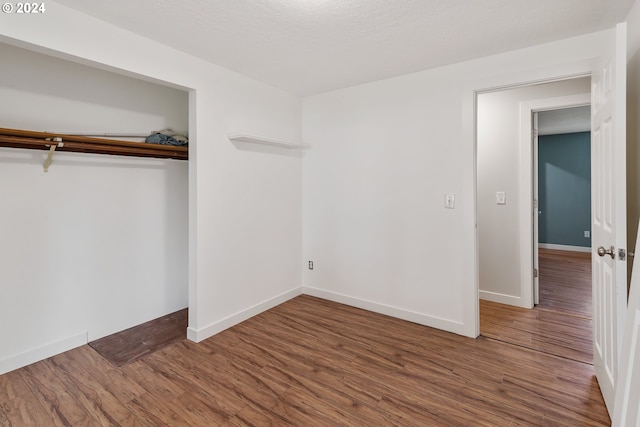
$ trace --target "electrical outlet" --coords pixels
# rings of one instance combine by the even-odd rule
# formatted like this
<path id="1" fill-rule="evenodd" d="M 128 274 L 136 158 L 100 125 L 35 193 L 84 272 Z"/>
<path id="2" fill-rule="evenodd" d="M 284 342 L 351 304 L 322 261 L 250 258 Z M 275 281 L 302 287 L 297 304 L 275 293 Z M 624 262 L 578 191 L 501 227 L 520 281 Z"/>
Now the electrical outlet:
<path id="1" fill-rule="evenodd" d="M 313 261 L 309 260 L 311 261 L 308 261 L 308 268 L 309 270 L 313 270 L 314 268 Z"/>
<path id="2" fill-rule="evenodd" d="M 506 203 L 506 192 L 502 191 L 498 191 L 497 193 L 496 191 L 496 204 L 501 205 L 505 205 Z"/>
<path id="3" fill-rule="evenodd" d="M 450 209 L 454 209 L 455 207 L 455 195 L 453 194 L 445 194 L 445 208 Z"/>
<path id="4" fill-rule="evenodd" d="M 584 231 L 584 237 L 586 238 L 590 238 L 590 231 Z"/>

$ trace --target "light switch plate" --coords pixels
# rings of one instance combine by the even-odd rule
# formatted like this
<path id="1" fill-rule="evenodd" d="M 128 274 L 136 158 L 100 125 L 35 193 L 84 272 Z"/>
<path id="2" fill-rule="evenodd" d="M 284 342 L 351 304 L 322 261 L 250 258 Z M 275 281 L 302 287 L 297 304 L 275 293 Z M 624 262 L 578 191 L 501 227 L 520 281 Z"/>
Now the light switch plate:
<path id="1" fill-rule="evenodd" d="M 498 191 L 497 193 L 496 191 L 496 204 L 501 205 L 505 205 L 506 203 L 506 192 L 502 191 Z"/>

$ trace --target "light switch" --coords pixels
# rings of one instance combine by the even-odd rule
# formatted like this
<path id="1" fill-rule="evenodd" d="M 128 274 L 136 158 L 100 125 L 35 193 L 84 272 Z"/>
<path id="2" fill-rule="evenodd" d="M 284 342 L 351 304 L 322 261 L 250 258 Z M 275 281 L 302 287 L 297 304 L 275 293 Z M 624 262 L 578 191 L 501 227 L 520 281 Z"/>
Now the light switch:
<path id="1" fill-rule="evenodd" d="M 454 209 L 455 207 L 455 195 L 453 194 L 445 194 L 445 208 L 450 209 Z"/>
<path id="2" fill-rule="evenodd" d="M 496 192 L 496 204 L 501 205 L 505 205 L 506 203 L 506 193 L 503 191 L 500 191 Z"/>

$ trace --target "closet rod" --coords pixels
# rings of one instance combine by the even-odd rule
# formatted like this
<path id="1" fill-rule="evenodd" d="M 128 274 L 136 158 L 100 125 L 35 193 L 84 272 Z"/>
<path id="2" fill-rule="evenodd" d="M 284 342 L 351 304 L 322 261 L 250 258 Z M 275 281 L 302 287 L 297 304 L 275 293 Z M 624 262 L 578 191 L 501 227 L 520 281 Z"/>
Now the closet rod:
<path id="1" fill-rule="evenodd" d="M 124 141 L 117 139 L 95 138 L 86 137 L 74 135 L 66 135 L 61 133 L 39 132 L 27 130 L 0 128 L 0 135 L 8 136 L 12 136 L 41 139 L 60 137 L 66 142 L 70 141 L 75 142 L 80 142 L 88 144 L 92 144 L 111 145 L 125 147 L 148 148 L 152 147 L 157 150 L 164 151 L 170 151 L 187 152 L 188 148 L 184 146 L 153 144 L 149 144 L 144 142 Z"/>
<path id="2" fill-rule="evenodd" d="M 188 152 L 188 148 L 184 146 L 177 146 L 153 144 L 129 141 L 115 140 L 100 138 L 85 137 L 55 133 L 41 132 L 24 130 L 0 128 L 0 135 L 41 139 L 57 137 L 62 137 L 64 142 L 79 142 L 87 144 L 93 144 L 139 148 L 152 149 L 161 151 L 180 152 Z"/>
<path id="3" fill-rule="evenodd" d="M 187 160 L 187 153 L 176 150 L 170 150 L 163 149 L 164 146 L 141 143 L 149 146 L 142 149 L 137 147 L 123 146 L 116 146 L 108 144 L 96 144 L 94 143 L 86 144 L 82 142 L 64 141 L 62 147 L 56 142 L 26 138 L 0 135 L 0 146 L 16 148 L 35 149 L 49 150 L 52 145 L 58 145 L 58 151 L 81 152 L 99 154 L 107 154 L 122 155 L 144 157 L 171 158 L 183 160 Z M 179 149 L 184 147 L 175 147 Z"/>
<path id="4" fill-rule="evenodd" d="M 151 133 L 120 133 L 98 132 L 60 132 L 60 134 L 75 136 L 97 137 L 114 138 L 144 138 L 148 137 Z M 45 131 L 45 133 L 55 133 L 57 132 Z"/>
<path id="5" fill-rule="evenodd" d="M 64 151 L 132 156 L 142 157 L 169 158 L 184 160 L 188 160 L 188 147 L 154 144 L 150 143 L 86 137 L 62 134 L 13 129 L 0 128 L 0 146 L 19 148 L 49 150 L 54 139 L 63 142 L 64 146 L 58 145 L 57 150 Z"/>

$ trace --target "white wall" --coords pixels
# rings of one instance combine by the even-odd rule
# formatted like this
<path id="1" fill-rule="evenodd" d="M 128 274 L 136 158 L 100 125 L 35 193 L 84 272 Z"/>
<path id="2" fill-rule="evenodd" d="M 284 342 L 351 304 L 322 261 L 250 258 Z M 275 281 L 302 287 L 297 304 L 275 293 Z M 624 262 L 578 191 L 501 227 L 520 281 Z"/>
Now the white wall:
<path id="1" fill-rule="evenodd" d="M 170 127 L 177 131 L 188 132 L 188 92 L 124 76 L 0 43 L 0 56 L 2 60 L 0 71 L 0 94 L 4 102 L 0 106 L 2 127 L 47 131 L 145 133 Z"/>
<path id="2" fill-rule="evenodd" d="M 189 194 L 189 337 L 200 340 L 261 310 L 299 293 L 301 280 L 301 157 L 279 150 L 262 150 L 235 146 L 227 138 L 227 133 L 238 130 L 270 137 L 294 141 L 300 139 L 300 100 L 293 96 L 82 14 L 53 2 L 47 2 L 47 13 L 26 20 L 14 15 L 0 15 L 0 41 L 115 72 L 190 90 L 189 109 L 190 159 L 188 163 Z M 71 320 L 64 320 L 75 327 L 49 330 L 48 340 L 34 339 L 11 350 L 11 354 L 25 352 L 42 357 L 78 344 L 77 334 L 85 330 Z M 158 177 L 153 171 L 145 175 L 144 183 Z M 131 197 L 106 199 L 129 204 Z M 62 173 L 54 168 L 61 162 L 56 158 L 50 173 Z M 122 299 L 127 302 L 132 295 L 122 291 Z M 42 352 L 28 352 L 39 346 L 46 346 Z M 106 180 L 106 175 L 99 175 L 98 181 Z M 75 233 L 70 233 L 75 240 L 81 237 Z M 101 189 L 109 184 L 101 181 Z"/>
<path id="3" fill-rule="evenodd" d="M 640 2 L 636 1 L 627 18 L 628 44 L 627 93 L 627 189 L 628 196 L 627 201 L 627 244 L 628 250 L 638 252 L 640 248 L 634 248 L 640 215 L 640 166 L 640 120 Z M 632 262 L 628 262 L 629 269 L 631 269 Z M 628 274 L 629 279 L 632 274 Z"/>
<path id="4" fill-rule="evenodd" d="M 304 260 L 313 260 L 315 269 L 303 273 L 305 291 L 470 336 L 478 335 L 477 311 L 475 219 L 474 91 L 554 78 L 588 73 L 602 48 L 606 34 L 598 33 L 585 36 L 310 97 L 303 99 L 303 138 L 314 147 L 304 159 L 303 180 Z M 455 210 L 444 209 L 445 193 L 456 194 Z"/>
<path id="5" fill-rule="evenodd" d="M 527 101 L 590 93 L 590 77 L 581 78 L 479 94 L 477 102 L 477 201 L 479 280 L 480 297 L 505 304 L 521 305 L 521 247 L 523 243 L 520 238 L 520 150 L 520 103 Z M 496 194 L 499 190 L 506 192 L 506 205 L 496 205 Z"/>

